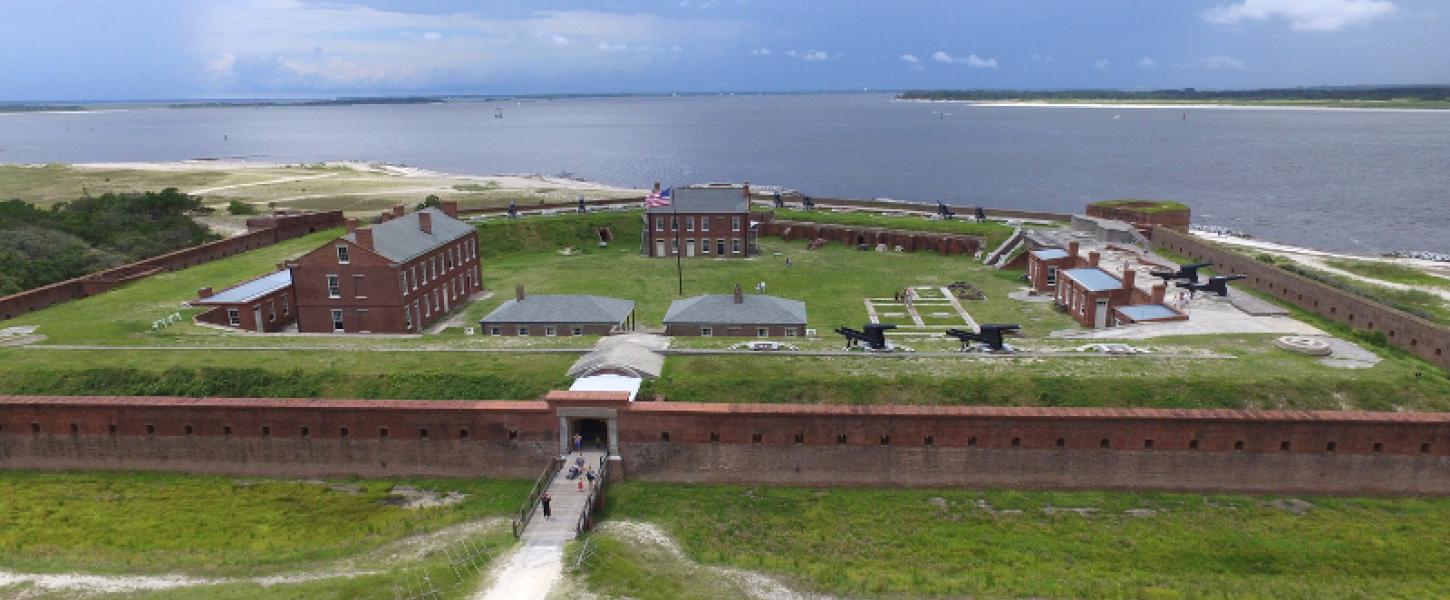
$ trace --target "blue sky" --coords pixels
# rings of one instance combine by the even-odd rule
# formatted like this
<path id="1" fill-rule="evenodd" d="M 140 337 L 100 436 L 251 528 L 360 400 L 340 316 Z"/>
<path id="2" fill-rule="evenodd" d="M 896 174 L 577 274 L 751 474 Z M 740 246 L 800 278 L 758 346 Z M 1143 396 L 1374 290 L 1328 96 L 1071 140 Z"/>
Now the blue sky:
<path id="1" fill-rule="evenodd" d="M 1450 83 L 1450 4 L 1441 0 L 785 0 L 559 1 L 554 2 L 423 0 L 0 0 L 0 100 L 98 100 L 457 93 L 644 92 L 747 90 L 771 91 L 930 88 L 1222 88 L 1365 83 Z"/>

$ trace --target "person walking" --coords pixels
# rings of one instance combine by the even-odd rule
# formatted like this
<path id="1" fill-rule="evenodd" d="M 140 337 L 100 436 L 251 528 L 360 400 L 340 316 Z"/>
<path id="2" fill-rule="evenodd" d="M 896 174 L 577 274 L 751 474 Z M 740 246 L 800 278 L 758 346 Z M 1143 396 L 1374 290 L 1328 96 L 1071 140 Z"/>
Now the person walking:
<path id="1" fill-rule="evenodd" d="M 576 433 L 573 437 L 574 447 L 574 451 L 582 454 L 582 439 L 583 439 L 581 434 Z"/>
<path id="2" fill-rule="evenodd" d="M 552 499 L 551 495 L 546 492 L 541 496 L 540 500 L 545 520 L 549 521 L 552 515 L 551 504 Z"/>
<path id="3" fill-rule="evenodd" d="M 596 477 L 591 467 L 585 471 L 585 476 L 591 488 L 593 488 L 596 481 Z"/>
<path id="4" fill-rule="evenodd" d="M 585 492 L 585 479 L 581 477 L 578 480 L 577 484 L 577 488 L 579 492 Z"/>

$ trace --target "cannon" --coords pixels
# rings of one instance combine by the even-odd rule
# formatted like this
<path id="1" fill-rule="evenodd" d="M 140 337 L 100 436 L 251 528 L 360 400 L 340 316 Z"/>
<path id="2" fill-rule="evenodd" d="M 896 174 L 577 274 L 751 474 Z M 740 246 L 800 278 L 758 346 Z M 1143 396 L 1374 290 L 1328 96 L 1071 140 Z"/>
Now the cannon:
<path id="1" fill-rule="evenodd" d="M 945 332 L 946 336 L 958 338 L 962 343 L 962 351 L 969 351 L 973 342 L 978 342 L 984 345 L 986 349 L 995 352 L 1008 352 L 1012 350 L 1004 343 L 1004 337 L 1006 333 L 1020 330 L 1020 324 L 993 324 L 989 323 L 980 325 L 980 332 L 974 332 L 958 329 L 950 329 Z"/>
<path id="2" fill-rule="evenodd" d="M 885 330 L 895 329 L 897 325 L 891 324 L 870 323 L 863 327 L 864 331 L 859 331 L 845 327 L 840 327 L 834 330 L 846 338 L 848 349 L 860 343 L 864 343 L 872 351 L 883 351 L 889 349 L 885 337 Z"/>
<path id="3" fill-rule="evenodd" d="M 938 206 L 937 215 L 945 219 L 950 219 L 954 218 L 955 214 L 944 202 L 938 200 Z"/>
<path id="4" fill-rule="evenodd" d="M 1198 279 L 1198 269 L 1212 265 L 1212 262 L 1200 262 L 1180 266 L 1176 271 L 1159 270 L 1151 271 L 1149 275 L 1163 279 L 1165 285 L 1174 280 L 1184 281 L 1192 283 L 1196 283 Z"/>
<path id="5" fill-rule="evenodd" d="M 1198 291 L 1211 292 L 1215 293 L 1221 297 L 1226 297 L 1228 293 L 1228 288 L 1227 284 L 1229 281 L 1245 279 L 1247 275 L 1235 274 L 1236 275 L 1216 276 L 1211 277 L 1208 281 L 1203 283 L 1191 282 L 1179 282 L 1176 286 L 1189 290 L 1191 296 Z"/>

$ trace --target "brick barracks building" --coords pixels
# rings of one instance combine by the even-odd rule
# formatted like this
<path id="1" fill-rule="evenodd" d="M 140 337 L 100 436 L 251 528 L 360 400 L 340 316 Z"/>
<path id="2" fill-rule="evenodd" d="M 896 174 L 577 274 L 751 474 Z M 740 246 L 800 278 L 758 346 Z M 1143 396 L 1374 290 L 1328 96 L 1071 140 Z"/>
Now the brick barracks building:
<path id="1" fill-rule="evenodd" d="M 349 233 L 310 252 L 290 264 L 291 280 L 294 289 L 298 330 L 305 333 L 417 333 L 482 289 L 477 229 L 457 219 L 457 203 L 445 202 L 442 209 L 426 208 L 406 215 L 401 204 L 382 216 L 382 222 L 369 227 L 358 227 L 355 219 L 348 222 Z"/>
<path id="2" fill-rule="evenodd" d="M 758 255 L 757 226 L 750 220 L 750 188 L 748 183 L 742 185 L 713 183 L 694 185 L 674 189 L 670 205 L 647 208 L 642 254 L 654 257 L 673 257 L 679 255 L 686 257 L 742 258 Z M 659 184 L 655 183 L 655 191 L 659 192 Z"/>

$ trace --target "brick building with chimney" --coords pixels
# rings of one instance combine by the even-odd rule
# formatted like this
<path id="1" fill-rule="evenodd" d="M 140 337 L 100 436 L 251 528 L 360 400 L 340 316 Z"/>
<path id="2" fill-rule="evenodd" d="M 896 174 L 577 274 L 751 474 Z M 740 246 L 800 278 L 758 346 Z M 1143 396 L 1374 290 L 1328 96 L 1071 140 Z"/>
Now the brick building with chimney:
<path id="1" fill-rule="evenodd" d="M 261 333 L 280 331 L 295 321 L 294 309 L 296 302 L 290 272 L 284 265 L 279 265 L 280 270 L 214 293 L 210 287 L 198 289 L 198 299 L 191 301 L 190 305 L 211 308 L 195 316 L 197 322 Z"/>
<path id="2" fill-rule="evenodd" d="M 732 295 L 704 295 L 673 301 L 662 321 L 667 336 L 793 337 L 805 335 L 807 314 L 805 302 L 760 294 L 744 295 L 737 283 Z"/>
<path id="3" fill-rule="evenodd" d="M 641 254 L 652 257 L 690 257 L 743 258 L 758 255 L 758 223 L 752 223 L 750 211 L 750 187 L 748 183 L 742 185 L 713 183 L 674 188 L 670 205 L 651 207 L 646 210 Z"/>
<path id="4" fill-rule="evenodd" d="M 355 219 L 348 222 L 349 233 L 289 263 L 295 299 L 298 330 L 305 333 L 417 333 L 482 290 L 477 229 L 457 219 L 457 203 L 445 202 L 442 209 L 428 208 L 406 214 L 401 205 L 380 217 L 380 222 L 369 227 L 359 227 Z"/>
<path id="5" fill-rule="evenodd" d="M 1164 284 L 1154 284 L 1145 289 L 1139 286 L 1137 270 L 1132 262 L 1124 261 L 1120 274 L 1111 273 L 1101 265 L 1102 255 L 1097 251 L 1090 251 L 1085 258 L 1079 254 L 1079 243 L 1068 242 L 1067 248 L 1041 248 L 1028 253 L 1027 279 L 1032 289 L 1039 293 L 1051 294 L 1058 306 L 1084 327 L 1100 328 L 1146 322 L 1188 320 L 1187 314 L 1165 303 L 1166 288 Z"/>

